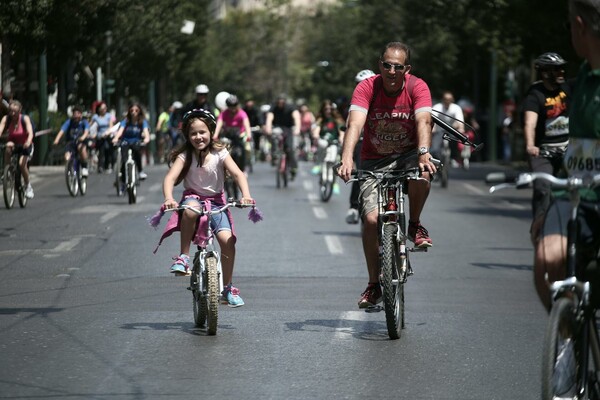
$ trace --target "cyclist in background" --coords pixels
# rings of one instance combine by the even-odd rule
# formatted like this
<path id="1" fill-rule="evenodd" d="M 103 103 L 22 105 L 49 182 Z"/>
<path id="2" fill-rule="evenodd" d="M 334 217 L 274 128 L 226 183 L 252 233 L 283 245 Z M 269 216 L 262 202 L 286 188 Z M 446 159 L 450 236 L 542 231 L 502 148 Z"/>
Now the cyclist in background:
<path id="1" fill-rule="evenodd" d="M 313 169 L 313 173 L 316 174 L 320 173 L 321 169 L 321 164 L 325 158 L 325 154 L 330 142 L 336 140 L 341 144 L 343 140 L 343 129 L 345 124 L 334 103 L 331 100 L 327 99 L 322 102 L 312 132 L 312 136 L 317 145 L 317 164 Z"/>
<path id="2" fill-rule="evenodd" d="M 600 98 L 600 5 L 597 0 L 569 0 L 569 18 L 572 44 L 577 54 L 585 59 L 580 68 L 573 90 L 573 94 L 569 101 L 569 144 L 564 157 L 566 167 L 570 176 L 579 176 L 589 173 L 599 173 L 597 168 L 589 168 L 585 166 L 595 166 L 595 160 L 600 159 L 600 102 L 596 99 Z M 539 240 L 536 244 L 534 266 L 535 285 L 539 296 L 546 309 L 550 310 L 552 302 L 550 297 L 549 284 L 557 280 L 564 279 L 566 272 L 567 242 L 567 223 L 571 209 L 568 199 L 557 198 L 551 205 L 546 214 L 539 235 Z M 578 265 L 587 265 L 587 261 L 597 259 L 600 245 L 600 187 L 593 190 L 582 190 L 578 218 L 579 226 L 578 249 L 577 253 L 585 262 L 578 261 Z M 592 293 L 596 288 L 597 281 L 592 281 Z"/>
<path id="3" fill-rule="evenodd" d="M 99 169 L 99 173 L 102 168 L 107 173 L 112 173 L 112 168 L 114 164 L 114 148 L 110 134 L 111 129 L 113 126 L 113 117 L 107 110 L 107 106 L 105 102 L 99 102 L 96 106 L 95 113 L 92 117 L 91 121 L 93 126 L 95 124 L 97 128 L 96 141 L 103 165 Z"/>
<path id="4" fill-rule="evenodd" d="M 128 110 L 126 118 L 120 122 L 120 126 L 113 140 L 113 144 L 122 146 L 122 162 L 121 166 L 116 166 L 122 169 L 121 175 L 124 182 L 125 176 L 124 166 L 128 149 L 131 148 L 134 161 L 139 172 L 139 177 L 142 181 L 147 178 L 147 174 L 143 170 L 141 155 L 141 150 L 138 144 L 146 145 L 150 142 L 149 127 L 148 122 L 141 107 L 138 103 L 133 103 Z"/>
<path id="5" fill-rule="evenodd" d="M 458 130 L 459 132 L 464 134 L 464 124 L 461 122 L 464 121 L 464 117 L 462 109 L 458 104 L 454 103 L 454 95 L 449 91 L 444 91 L 442 94 L 442 101 L 433 106 L 434 115 L 438 117 L 449 125 Z M 432 154 L 439 155 L 444 144 L 443 137 L 444 129 L 434 123 L 432 143 Z M 451 156 L 451 163 L 453 167 L 458 167 L 460 164 L 455 158 Z M 457 155 L 457 148 L 451 148 L 451 154 Z M 455 146 L 452 142 L 447 145 Z"/>
<path id="6" fill-rule="evenodd" d="M 230 151 L 239 168 L 245 172 L 245 142 L 249 140 L 251 133 L 249 118 L 244 110 L 240 108 L 239 101 L 236 95 L 230 94 L 226 101 L 227 109 L 220 113 L 217 119 L 215 132 L 213 140 L 217 140 L 221 137 L 228 138 L 231 142 L 231 147 Z"/>
<path id="7" fill-rule="evenodd" d="M 170 168 L 163 182 L 164 204 L 165 209 L 177 208 L 179 204 L 200 207 L 200 201 L 210 201 L 213 208 L 220 208 L 225 204 L 224 191 L 225 170 L 233 176 L 242 193 L 241 202 L 245 204 L 255 203 L 250 194 L 247 178 L 230 156 L 226 148 L 219 142 L 214 140 L 216 124 L 215 117 L 208 111 L 200 109 L 186 113 L 183 118 L 182 132 L 186 139 L 184 144 L 171 153 L 169 162 Z M 227 210 L 226 214 L 219 214 L 211 217 L 210 223 L 220 246 L 224 288 L 222 298 L 232 307 L 244 306 L 239 289 L 233 286 L 232 281 L 235 257 L 235 245 L 236 241 L 231 213 Z M 199 216 L 194 212 L 186 210 L 180 214 L 174 213 L 167 225 L 173 227 L 163 233 L 161 241 L 175 231 L 180 229 L 180 253 L 171 267 L 171 273 L 186 273 L 190 268 L 189 256 L 191 243 L 195 235 Z M 178 203 L 173 196 L 173 188 L 182 181 L 184 190 L 182 199 Z M 171 219 L 180 219 L 180 224 L 176 223 L 171 224 Z"/>
<path id="8" fill-rule="evenodd" d="M 260 129 L 263 123 L 259 109 L 256 106 L 254 100 L 248 99 L 245 103 L 243 109 L 246 113 L 248 117 L 252 133 L 254 146 L 253 150 L 255 155 L 258 155 L 260 151 L 260 145 L 261 131 Z"/>
<path id="9" fill-rule="evenodd" d="M 299 148 L 302 159 L 306 161 L 311 161 L 314 154 L 313 144 L 312 137 L 312 130 L 315 123 L 315 117 L 313 113 L 310 109 L 307 104 L 303 104 L 299 107 L 300 119 L 301 123 L 300 130 L 300 144 Z"/>
<path id="10" fill-rule="evenodd" d="M 215 112 L 215 107 L 208 101 L 209 87 L 205 84 L 198 84 L 195 89 L 195 99 L 185 105 L 181 111 L 181 116 L 190 111 L 196 109 L 201 109 L 208 110 L 211 112 Z M 179 122 L 181 122 L 181 118 L 179 118 Z"/>
<path id="11" fill-rule="evenodd" d="M 81 172 L 82 176 L 87 177 L 89 173 L 87 160 L 88 156 L 87 147 L 85 142 L 89 134 L 89 124 L 87 120 L 83 118 L 83 108 L 77 105 L 72 107 L 72 116 L 64 122 L 54 140 L 53 145 L 57 145 L 64 134 L 66 139 L 65 154 L 65 160 L 68 160 L 71 151 L 77 151 L 81 161 Z"/>
<path id="12" fill-rule="evenodd" d="M 350 202 L 350 207 L 346 215 L 346 223 L 351 224 L 358 224 L 360 217 L 359 210 L 360 206 L 359 201 L 360 183 L 356 181 L 351 183 L 352 184 L 349 202 Z M 353 157 L 356 170 L 360 169 L 360 156 L 363 138 L 362 131 L 357 144 L 355 147 Z M 372 70 L 366 69 L 358 72 L 355 78 L 355 82 L 357 83 L 376 75 Z"/>
<path id="13" fill-rule="evenodd" d="M 408 229 L 408 237 L 419 248 L 432 247 L 432 242 L 426 229 L 421 225 L 420 217 L 430 190 L 430 181 L 436 170 L 429 152 L 432 128 L 431 111 L 432 104 L 430 91 L 426 83 L 410 73 L 410 48 L 401 42 L 389 42 L 380 55 L 379 64 L 380 74 L 364 80 L 357 85 L 352 96 L 342 154 L 342 164 L 337 173 L 345 181 L 350 180 L 353 167 L 353 153 L 362 130 L 364 138 L 361 153 L 361 169 L 384 171 L 407 167 L 419 167 L 423 174 L 423 179 L 410 181 L 407 188 L 410 207 Z M 362 239 L 369 277 L 369 282 L 358 303 L 359 308 L 366 308 L 381 302 L 382 291 L 379 282 L 380 271 L 379 267 L 378 218 L 377 189 L 375 181 L 371 179 L 361 183 L 361 214 L 363 221 Z M 407 156 L 406 161 L 399 165 L 394 158 L 401 155 Z"/>
<path id="14" fill-rule="evenodd" d="M 175 102 L 160 113 L 157 119 L 156 127 L 155 128 L 157 144 L 157 156 L 158 162 L 162 163 L 165 159 L 165 147 L 168 135 L 170 135 L 170 125 L 169 127 L 170 116 L 175 109 L 175 103 L 182 104 L 179 102 Z"/>
<path id="15" fill-rule="evenodd" d="M 294 145 L 294 136 L 300 135 L 300 114 L 297 109 L 287 102 L 286 96 L 282 94 L 277 99 L 275 103 L 270 108 L 266 115 L 265 129 L 265 133 L 270 136 L 274 127 L 279 127 L 283 129 L 284 150 L 286 154 L 290 167 L 290 176 L 292 180 L 295 178 L 298 165 Z"/>
<path id="16" fill-rule="evenodd" d="M 564 77 L 566 61 L 557 53 L 544 53 L 535 60 L 535 68 L 540 79 L 531 85 L 523 102 L 525 147 L 529 158 L 530 169 L 534 172 L 545 172 L 554 175 L 558 175 L 563 163 L 563 157 L 567 147 L 569 138 L 569 123 L 568 104 L 571 93 L 570 85 L 566 83 Z M 535 242 L 542 218 L 549 206 L 551 189 L 549 183 L 541 180 L 534 182 L 532 201 L 533 221 L 530 229 L 532 241 Z"/>
<path id="17" fill-rule="evenodd" d="M 5 130 L 8 132 L 8 136 L 5 149 L 4 160 L 4 166 L 9 165 L 15 146 L 22 146 L 21 156 L 19 158 L 19 165 L 24 182 L 26 186 L 25 196 L 29 199 L 34 198 L 34 193 L 30 181 L 28 162 L 33 152 L 33 139 L 34 137 L 32 124 L 29 116 L 22 113 L 22 106 L 20 102 L 16 100 L 11 100 L 8 107 L 8 114 L 2 117 L 0 121 L 0 136 L 4 135 Z"/>

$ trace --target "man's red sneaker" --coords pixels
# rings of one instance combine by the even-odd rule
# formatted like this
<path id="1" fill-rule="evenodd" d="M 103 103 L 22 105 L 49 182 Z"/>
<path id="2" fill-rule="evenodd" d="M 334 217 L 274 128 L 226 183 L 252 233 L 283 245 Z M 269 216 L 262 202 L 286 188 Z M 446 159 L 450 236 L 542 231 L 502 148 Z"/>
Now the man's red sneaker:
<path id="1" fill-rule="evenodd" d="M 414 223 L 411 221 L 408 228 L 408 238 L 413 241 L 416 247 L 421 248 L 425 248 L 432 247 L 432 241 L 429 236 L 427 230 L 419 223 L 421 222 Z"/>
<path id="2" fill-rule="evenodd" d="M 382 292 L 379 283 L 369 283 L 366 289 L 361 295 L 361 297 L 358 303 L 359 308 L 367 308 L 373 306 L 382 301 Z"/>

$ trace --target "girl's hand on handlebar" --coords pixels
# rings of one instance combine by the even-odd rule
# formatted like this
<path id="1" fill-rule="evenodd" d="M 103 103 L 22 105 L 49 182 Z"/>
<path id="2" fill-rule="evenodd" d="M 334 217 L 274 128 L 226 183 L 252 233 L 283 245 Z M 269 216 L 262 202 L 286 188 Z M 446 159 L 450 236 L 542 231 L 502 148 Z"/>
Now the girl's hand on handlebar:
<path id="1" fill-rule="evenodd" d="M 243 197 L 240 199 L 240 203 L 243 204 L 250 204 L 254 205 L 255 204 L 255 200 L 253 198 L 249 197 Z"/>
<path id="2" fill-rule="evenodd" d="M 173 199 L 166 199 L 164 202 L 165 209 L 169 209 L 176 208 L 179 206 L 177 202 Z"/>

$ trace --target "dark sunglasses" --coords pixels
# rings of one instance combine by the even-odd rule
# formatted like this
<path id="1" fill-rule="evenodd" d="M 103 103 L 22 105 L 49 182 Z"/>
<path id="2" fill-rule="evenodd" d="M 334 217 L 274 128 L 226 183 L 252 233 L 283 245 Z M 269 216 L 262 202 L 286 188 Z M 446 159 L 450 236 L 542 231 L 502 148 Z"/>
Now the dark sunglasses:
<path id="1" fill-rule="evenodd" d="M 216 119 L 214 115 L 209 111 L 202 109 L 194 109 L 184 114 L 183 119 L 183 123 L 187 122 L 190 118 L 200 118 L 207 119 L 214 124 L 216 124 Z"/>
<path id="2" fill-rule="evenodd" d="M 398 64 L 393 64 L 383 61 L 381 61 L 383 68 L 387 70 L 391 70 L 392 68 L 392 67 L 397 71 L 403 71 L 406 67 L 406 65 Z"/>

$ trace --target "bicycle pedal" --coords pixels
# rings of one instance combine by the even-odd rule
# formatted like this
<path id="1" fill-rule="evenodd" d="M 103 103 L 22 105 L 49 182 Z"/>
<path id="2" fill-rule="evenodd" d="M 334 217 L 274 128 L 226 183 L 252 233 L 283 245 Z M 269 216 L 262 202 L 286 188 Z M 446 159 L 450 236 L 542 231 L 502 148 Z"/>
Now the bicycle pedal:
<path id="1" fill-rule="evenodd" d="M 413 247 L 408 249 L 411 252 L 426 252 L 428 251 L 428 247 L 421 248 L 417 247 Z"/>
<path id="2" fill-rule="evenodd" d="M 380 312 L 384 310 L 385 309 L 381 306 L 377 305 L 373 306 L 370 306 L 364 309 L 366 313 L 371 313 Z"/>

